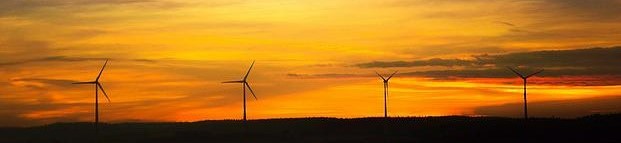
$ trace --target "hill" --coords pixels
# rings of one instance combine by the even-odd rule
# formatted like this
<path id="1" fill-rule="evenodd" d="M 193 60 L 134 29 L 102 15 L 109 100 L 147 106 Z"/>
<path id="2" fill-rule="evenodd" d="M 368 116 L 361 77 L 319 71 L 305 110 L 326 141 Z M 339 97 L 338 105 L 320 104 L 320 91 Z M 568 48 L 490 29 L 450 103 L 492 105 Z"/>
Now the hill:
<path id="1" fill-rule="evenodd" d="M 128 123 L 104 124 L 100 126 L 100 142 L 113 143 L 201 143 L 211 142 L 226 143 L 250 142 L 257 143 L 303 143 L 372 143 L 387 142 L 391 143 L 408 142 L 440 143 L 471 142 L 481 143 L 490 142 L 501 142 L 505 143 L 518 142 L 557 142 L 570 143 L 574 142 L 587 143 L 621 142 L 621 137 L 618 132 L 621 127 L 621 114 L 612 114 L 610 115 L 595 115 L 573 119 L 539 118 L 532 119 L 527 122 L 521 119 L 492 117 L 467 117 L 457 116 L 435 117 L 409 117 L 384 119 L 380 118 L 364 118 L 348 119 L 326 118 L 306 118 L 251 120 L 245 127 L 241 121 L 228 120 L 206 121 L 183 123 Z M 96 142 L 92 123 L 56 123 L 44 126 L 17 128 L 0 128 L 0 142 L 5 143 L 85 143 Z"/>

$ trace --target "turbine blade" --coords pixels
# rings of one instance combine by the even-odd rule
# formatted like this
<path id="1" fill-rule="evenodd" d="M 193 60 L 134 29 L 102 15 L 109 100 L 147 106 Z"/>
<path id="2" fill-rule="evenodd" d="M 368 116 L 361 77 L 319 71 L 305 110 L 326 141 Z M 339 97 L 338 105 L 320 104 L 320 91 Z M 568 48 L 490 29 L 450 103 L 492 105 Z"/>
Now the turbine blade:
<path id="1" fill-rule="evenodd" d="M 223 81 L 225 82 L 220 82 L 223 83 L 242 83 L 245 81 Z"/>
<path id="2" fill-rule="evenodd" d="M 99 73 L 96 79 L 96 81 L 99 81 L 100 78 L 108 62 L 108 59 L 106 59 L 106 61 Z"/>
<path id="3" fill-rule="evenodd" d="M 93 84 L 96 82 L 74 82 L 76 83 L 71 83 L 74 84 Z"/>
<path id="4" fill-rule="evenodd" d="M 243 81 L 246 81 L 247 77 L 248 77 L 251 70 L 252 69 L 255 62 L 254 60 L 248 70 L 243 79 Z"/>
<path id="5" fill-rule="evenodd" d="M 108 96 L 103 87 L 100 83 L 96 83 L 97 86 L 102 92 L 108 101 L 109 102 L 111 102 Z"/>
<path id="6" fill-rule="evenodd" d="M 526 78 L 524 76 L 517 71 L 510 67 L 506 67 L 517 75 L 522 78 Z"/>
<path id="7" fill-rule="evenodd" d="M 525 77 L 528 78 L 535 75 L 540 73 L 544 71 L 544 69 L 542 69 L 538 71 L 527 76 Z"/>
<path id="8" fill-rule="evenodd" d="M 386 80 L 390 80 L 398 71 L 399 70 L 396 71 L 387 78 Z"/>
<path id="9" fill-rule="evenodd" d="M 375 72 L 381 79 L 385 81 L 386 79 L 380 74 L 376 71 Z"/>
<path id="10" fill-rule="evenodd" d="M 256 100 L 258 100 L 254 92 L 250 86 L 247 82 L 244 82 L 245 86 L 248 87 L 249 90 L 255 99 Z"/>

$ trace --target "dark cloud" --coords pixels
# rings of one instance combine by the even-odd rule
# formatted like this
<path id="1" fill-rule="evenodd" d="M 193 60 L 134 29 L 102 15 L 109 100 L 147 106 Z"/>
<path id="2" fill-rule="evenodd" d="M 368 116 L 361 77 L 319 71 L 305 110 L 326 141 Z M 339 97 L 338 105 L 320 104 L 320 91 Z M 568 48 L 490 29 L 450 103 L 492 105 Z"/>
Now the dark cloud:
<path id="1" fill-rule="evenodd" d="M 398 76 L 410 76 L 425 77 L 429 77 L 439 79 L 462 78 L 500 78 L 511 77 L 515 76 L 506 69 L 502 69 L 498 68 L 500 69 L 479 69 L 457 70 L 441 70 L 423 71 L 413 72 L 399 73 Z"/>
<path id="2" fill-rule="evenodd" d="M 515 35 L 516 33 L 520 34 L 524 34 L 525 33 L 530 34 L 535 33 L 535 32 L 526 29 L 515 24 L 508 22 L 500 21 L 496 21 L 494 22 L 508 27 L 510 28 L 508 30 L 512 33 L 510 34 L 506 34 L 505 37 L 509 37 L 509 35 Z M 502 39 L 501 37 L 500 39 Z"/>
<path id="3" fill-rule="evenodd" d="M 493 1 L 497 3 L 501 3 L 508 6 L 497 9 L 480 9 L 483 10 L 501 12 L 516 12 L 516 10 L 528 10 L 523 12 L 528 12 L 525 14 L 530 14 L 534 15 L 541 14 L 548 16 L 559 16 L 565 18 L 570 17 L 582 19 L 593 19 L 604 20 L 619 19 L 621 16 L 617 13 L 621 13 L 621 0 L 499 0 L 501 1 Z M 386 6 L 397 7 L 426 6 L 434 6 L 459 3 L 460 4 L 466 5 L 474 3 L 488 3 L 491 1 L 483 0 L 424 0 L 420 1 L 404 0 L 398 0 L 386 3 Z M 429 14 L 429 17 L 440 17 L 461 18 L 465 18 L 475 16 L 483 16 L 490 15 L 490 13 L 483 14 L 477 13 L 468 13 L 452 11 L 437 11 L 437 12 Z M 515 4 L 523 4 L 521 5 L 513 5 Z M 515 7 L 509 7 L 511 6 L 517 6 Z"/>
<path id="4" fill-rule="evenodd" d="M 397 74 L 400 76 L 431 77 L 437 79 L 467 78 L 508 78 L 515 77 L 515 75 L 505 68 L 499 67 L 498 68 L 482 69 L 473 69 L 451 70 L 435 70 L 429 71 L 409 72 Z M 539 77 L 553 77 L 576 76 L 587 76 L 595 78 L 602 77 L 598 80 L 603 80 L 620 79 L 617 77 L 621 77 L 621 68 L 603 68 L 601 69 L 547 69 L 543 72 L 536 75 Z M 575 84 L 582 85 L 617 85 L 621 84 L 620 82 L 604 82 L 609 84 L 599 84 L 577 83 Z M 524 68 L 519 70 L 523 73 L 532 73 L 536 71 L 536 68 Z M 570 84 L 575 85 L 571 83 L 563 84 L 564 85 Z M 579 81 L 573 81 L 576 82 L 581 82 Z"/>
<path id="5" fill-rule="evenodd" d="M 157 61 L 158 60 L 148 59 L 133 59 L 132 61 L 140 62 L 151 63 L 156 63 Z"/>
<path id="6" fill-rule="evenodd" d="M 512 23 L 501 21 L 494 21 L 497 23 L 508 26 L 512 27 L 516 27 L 516 25 Z"/>
<path id="7" fill-rule="evenodd" d="M 123 4 L 143 2 L 150 2 L 153 0 L 4 0 L 0 2 L 0 13 L 16 13 L 25 11 L 39 8 L 52 7 L 64 6 L 79 5 L 102 4 Z"/>
<path id="8" fill-rule="evenodd" d="M 507 66 L 517 66 L 540 67 L 561 67 L 584 68 L 598 68 L 617 67 L 621 61 L 621 47 L 613 47 L 609 48 L 592 48 L 586 49 L 564 50 L 537 51 L 533 52 L 514 53 L 498 55 L 480 55 L 474 56 L 477 60 L 472 62 L 474 62 L 485 64 L 491 64 L 502 67 Z"/>
<path id="9" fill-rule="evenodd" d="M 579 78 L 574 78 L 568 81 L 556 81 L 552 83 L 539 83 L 545 84 L 582 85 L 586 86 L 617 85 L 621 85 L 621 47 L 611 47 L 607 48 L 596 48 L 565 50 L 553 50 L 511 53 L 491 55 L 485 54 L 472 56 L 472 59 L 440 59 L 438 58 L 425 60 L 405 61 L 376 61 L 365 63 L 355 64 L 354 67 L 365 68 L 406 68 L 429 67 L 438 67 L 438 70 L 429 70 L 399 73 L 398 76 L 428 77 L 436 79 L 471 78 L 508 78 L 516 76 L 505 67 L 519 67 L 519 72 L 530 73 L 540 69 L 546 69 L 543 73 L 536 75 L 542 77 L 581 77 Z M 356 74 L 329 74 L 303 75 L 291 74 L 288 76 L 314 78 L 357 77 L 368 77 L 369 74 L 360 75 Z"/>
<path id="10" fill-rule="evenodd" d="M 352 74 L 300 74 L 291 73 L 287 74 L 288 77 L 299 78 L 344 78 L 357 77 L 360 75 Z"/>
<path id="11" fill-rule="evenodd" d="M 601 45 L 618 45 L 621 41 L 618 37 L 621 36 L 621 28 L 613 26 L 609 26 L 612 24 L 590 23 L 586 22 L 562 21 L 551 21 L 547 22 L 541 22 L 518 27 L 513 27 L 508 29 L 510 32 L 500 36 L 492 37 L 486 40 L 492 41 L 496 41 L 509 43 L 513 42 L 534 43 L 538 43 L 559 45 L 559 48 L 576 48 L 582 45 L 596 46 Z M 551 27 L 549 23 L 563 23 L 560 25 L 571 23 L 575 23 L 575 26 L 565 26 Z M 576 44 L 567 45 L 558 41 L 571 41 Z"/>
<path id="12" fill-rule="evenodd" d="M 75 8 L 77 7 L 99 5 L 126 5 L 130 4 L 142 7 L 149 7 L 153 8 L 166 9 L 182 7 L 188 4 L 186 3 L 169 1 L 157 0 L 2 0 L 0 3 L 0 16 L 12 16 L 31 15 L 29 16 L 38 15 L 48 15 L 52 13 L 48 12 L 42 12 L 45 10 L 50 10 L 50 8 L 63 11 L 67 11 L 71 13 L 84 10 L 90 10 L 86 8 Z M 56 16 L 68 16 L 68 13 L 64 13 L 61 15 L 53 15 Z M 44 16 L 40 18 L 46 18 Z"/>
<path id="13" fill-rule="evenodd" d="M 560 14 L 575 16 L 576 18 L 585 19 L 611 20 L 619 20 L 621 17 L 620 13 L 621 13 L 621 0 L 544 0 L 545 4 L 541 6 L 550 9 L 548 10 L 552 12 L 556 11 Z"/>
<path id="14" fill-rule="evenodd" d="M 473 68 L 488 66 L 498 67 L 517 66 L 547 68 L 567 68 L 590 69 L 596 68 L 595 70 L 610 68 L 616 69 L 621 61 L 621 47 L 611 47 L 609 48 L 593 48 L 585 49 L 563 50 L 557 50 L 539 51 L 514 53 L 491 55 L 485 54 L 472 56 L 472 59 L 441 59 L 437 58 L 425 60 L 407 61 L 378 61 L 356 64 L 355 66 L 362 68 L 380 68 L 403 67 L 441 66 L 447 67 L 458 66 Z"/>
<path id="15" fill-rule="evenodd" d="M 375 61 L 368 63 L 363 63 L 355 65 L 356 66 L 362 68 L 381 68 L 400 67 L 410 67 L 431 66 L 444 66 L 448 67 L 457 66 L 471 66 L 475 63 L 470 60 L 454 59 L 445 59 L 435 58 L 433 59 L 424 60 L 410 61 L 393 61 L 389 62 Z"/>
<path id="16" fill-rule="evenodd" d="M 591 86 L 621 85 L 621 75 L 610 75 L 610 73 L 620 73 L 621 70 L 617 69 L 588 70 L 584 69 L 576 69 L 572 70 L 562 69 L 548 69 L 536 76 L 541 77 L 546 77 L 565 78 L 565 76 L 578 76 L 579 78 L 564 79 L 560 81 L 538 81 L 532 82 L 533 84 L 552 85 L 568 85 Z M 411 72 L 401 72 L 396 74 L 396 76 L 403 77 L 426 77 L 441 80 L 450 80 L 468 78 L 514 78 L 516 76 L 506 68 L 502 68 L 479 69 L 442 70 L 419 71 Z M 291 73 L 286 75 L 295 78 L 348 78 L 371 77 L 375 77 L 376 75 L 371 73 L 367 74 L 341 74 L 337 73 L 315 74 L 299 74 Z M 527 73 L 532 73 L 538 69 L 530 68 L 519 69 L 520 72 Z"/>
<path id="17" fill-rule="evenodd" d="M 61 6 L 74 5 L 80 5 L 103 4 L 123 4 L 138 3 L 151 2 L 155 2 L 155 0 L 4 0 L 0 2 L 0 7 L 7 8 L 29 8 L 52 7 Z"/>
<path id="18" fill-rule="evenodd" d="M 617 96 L 613 97 L 603 97 L 586 99 L 568 100 L 538 102 L 529 102 L 529 115 L 535 117 L 556 117 L 571 118 L 595 114 L 616 113 L 621 112 L 621 96 Z M 478 115 L 496 116 L 513 117 L 523 117 L 523 103 L 509 103 L 511 104 L 506 104 L 494 106 L 485 106 L 476 108 L 474 113 Z M 516 100 L 521 97 L 516 96 Z"/>

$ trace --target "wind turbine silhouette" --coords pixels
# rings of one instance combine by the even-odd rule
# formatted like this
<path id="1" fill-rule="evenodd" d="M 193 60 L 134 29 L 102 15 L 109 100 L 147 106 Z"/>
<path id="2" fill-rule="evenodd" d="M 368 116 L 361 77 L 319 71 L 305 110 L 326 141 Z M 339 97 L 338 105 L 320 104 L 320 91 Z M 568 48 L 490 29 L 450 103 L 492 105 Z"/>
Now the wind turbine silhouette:
<path id="1" fill-rule="evenodd" d="M 246 86 L 252 94 L 256 101 L 257 100 L 258 100 L 254 92 L 251 87 L 247 81 L 247 79 L 251 70 L 252 69 L 255 62 L 256 61 L 253 61 L 250 67 L 245 75 L 242 79 L 243 80 L 235 81 L 226 81 L 221 83 L 241 83 L 243 88 L 243 120 L 244 124 L 245 124 L 247 120 L 246 113 Z"/>
<path id="2" fill-rule="evenodd" d="M 109 103 L 110 101 L 110 100 L 102 85 L 99 81 L 104 70 L 108 62 L 107 58 L 106 61 L 99 73 L 95 80 L 94 81 L 86 82 L 81 82 L 71 83 L 74 84 L 93 84 L 95 87 L 95 129 L 97 134 L 99 130 L 98 127 L 99 121 L 98 100 L 98 92 L 100 89 L 105 96 Z"/>
<path id="3" fill-rule="evenodd" d="M 527 83 L 527 79 L 531 77 L 544 71 L 543 69 L 540 70 L 529 75 L 525 76 L 524 75 L 520 73 L 516 70 L 510 67 L 506 67 L 513 72 L 519 77 L 523 79 L 523 90 L 524 98 L 523 96 L 524 104 L 524 118 L 527 119 L 528 119 L 527 101 L 527 94 L 526 89 Z"/>
<path id="4" fill-rule="evenodd" d="M 389 80 L 399 71 L 396 71 L 389 76 L 385 78 L 385 77 L 381 75 L 377 72 L 375 73 L 383 80 L 384 90 L 384 116 L 385 118 L 389 117 L 387 115 L 387 102 L 388 88 L 388 84 Z"/>

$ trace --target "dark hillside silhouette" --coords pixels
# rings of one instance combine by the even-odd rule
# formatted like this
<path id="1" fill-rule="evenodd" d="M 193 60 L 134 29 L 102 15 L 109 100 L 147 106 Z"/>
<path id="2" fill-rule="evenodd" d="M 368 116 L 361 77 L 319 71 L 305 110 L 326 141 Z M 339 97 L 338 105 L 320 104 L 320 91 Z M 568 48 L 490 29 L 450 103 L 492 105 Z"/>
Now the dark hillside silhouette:
<path id="1" fill-rule="evenodd" d="M 528 136 L 530 142 L 594 143 L 604 143 L 621 141 L 621 137 L 617 132 L 621 127 L 621 113 L 612 115 L 596 115 L 573 119 L 537 118 L 530 118 L 528 130 L 523 127 L 523 120 L 515 118 L 450 116 L 444 117 L 423 117 L 389 118 L 387 123 L 384 118 L 364 118 L 352 119 L 316 118 L 249 120 L 245 129 L 241 120 L 230 120 L 208 121 L 185 123 L 135 123 L 101 124 L 100 142 L 123 143 L 203 143 L 207 142 L 232 143 L 252 142 L 257 143 L 297 143 L 346 143 L 350 142 L 359 143 L 391 142 L 389 143 L 410 142 L 439 143 L 471 142 L 482 143 L 501 143 L 524 142 L 521 137 Z M 52 143 L 56 142 L 67 143 L 85 143 L 92 142 L 91 123 L 57 123 L 45 126 L 22 128 L 0 128 L 0 142 L 15 143 Z"/>

